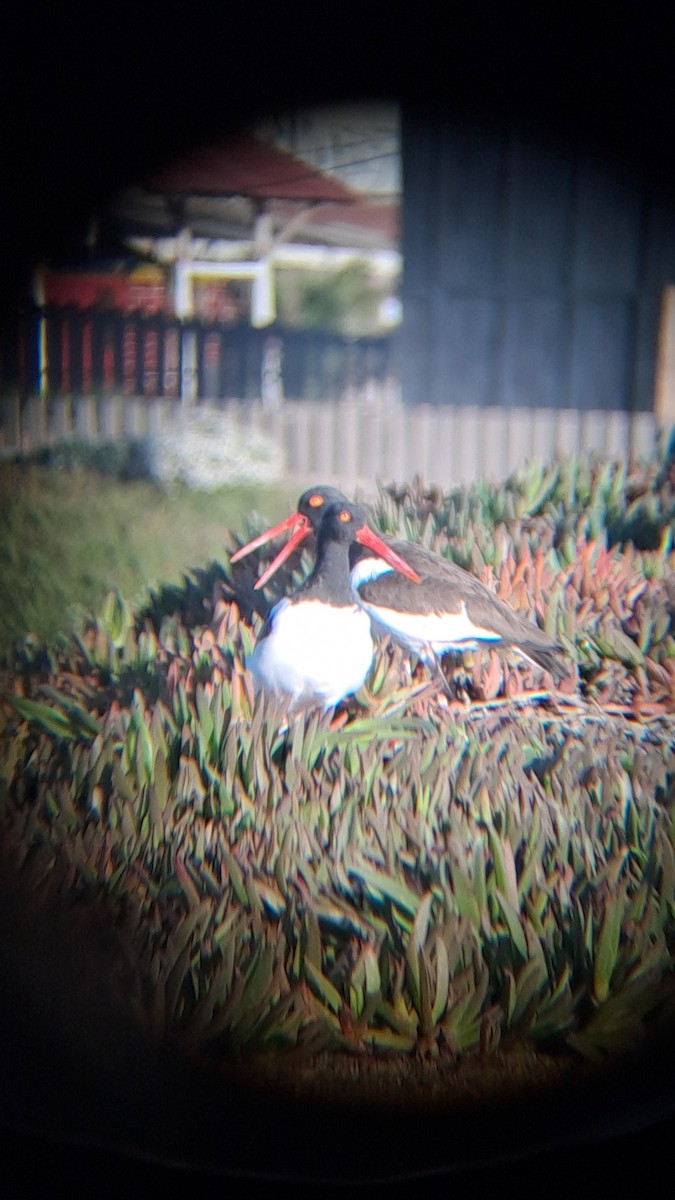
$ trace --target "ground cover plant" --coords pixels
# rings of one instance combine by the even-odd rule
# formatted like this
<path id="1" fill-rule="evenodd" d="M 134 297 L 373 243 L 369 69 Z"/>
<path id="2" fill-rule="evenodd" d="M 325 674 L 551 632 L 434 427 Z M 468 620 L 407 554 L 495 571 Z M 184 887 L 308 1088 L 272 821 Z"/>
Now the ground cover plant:
<path id="1" fill-rule="evenodd" d="M 421 541 L 473 570 L 504 598 L 536 619 L 570 654 L 570 679 L 558 693 L 546 696 L 538 669 L 485 650 L 466 657 L 453 670 L 466 698 L 453 704 L 387 642 L 379 648 L 367 685 L 352 704 L 288 719 L 276 703 L 254 699 L 244 661 L 271 601 L 306 571 L 308 556 L 291 564 L 263 596 L 253 592 L 255 559 L 230 570 L 226 554 L 251 536 L 251 526 L 230 537 L 221 565 L 153 593 L 135 607 L 114 591 L 81 634 L 55 648 L 28 641 L 18 647 L 3 683 L 2 819 L 5 850 L 47 890 L 104 905 L 113 913 L 128 997 L 144 1027 L 216 1062 L 263 1050 L 334 1051 L 447 1059 L 515 1043 L 591 1057 L 637 1047 L 645 1029 L 672 1020 L 672 960 L 675 907 L 675 773 L 674 494 L 668 456 L 631 473 L 618 463 L 527 469 L 497 490 L 481 485 L 449 494 L 417 484 L 382 489 L 374 516 L 379 528 Z"/>

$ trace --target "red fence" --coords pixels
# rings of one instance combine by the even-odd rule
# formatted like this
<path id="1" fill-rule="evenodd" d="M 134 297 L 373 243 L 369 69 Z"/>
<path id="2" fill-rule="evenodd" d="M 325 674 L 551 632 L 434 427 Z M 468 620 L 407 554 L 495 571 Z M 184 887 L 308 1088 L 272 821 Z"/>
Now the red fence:
<path id="1" fill-rule="evenodd" d="M 144 316 L 103 309 L 45 308 L 25 311 L 0 333 L 0 393 L 17 392 L 23 397 L 39 394 L 48 396 L 117 395 L 174 398 L 183 395 L 191 399 L 261 399 L 271 405 L 283 398 L 336 400 L 370 381 L 382 384 L 393 376 L 393 339 L 389 337 L 350 339 L 324 332 L 298 331 L 272 327 L 257 330 L 244 323 L 231 327 L 159 316 Z"/>
<path id="2" fill-rule="evenodd" d="M 482 476 L 496 482 L 530 459 L 544 463 L 572 455 L 643 458 L 654 454 L 658 425 L 654 413 L 599 409 L 558 409 L 550 407 L 403 404 L 393 365 L 394 339 L 349 340 L 328 335 L 242 327 L 228 328 L 98 311 L 38 310 L 25 314 L 0 336 L 0 453 L 33 449 L 72 438 L 97 441 L 142 438 L 173 423 L 184 408 L 179 396 L 215 401 L 245 428 L 255 428 L 282 449 L 282 473 L 301 487 L 318 478 L 352 492 L 358 486 L 372 491 L 376 479 L 411 480 L 416 473 L 447 488 Z"/>

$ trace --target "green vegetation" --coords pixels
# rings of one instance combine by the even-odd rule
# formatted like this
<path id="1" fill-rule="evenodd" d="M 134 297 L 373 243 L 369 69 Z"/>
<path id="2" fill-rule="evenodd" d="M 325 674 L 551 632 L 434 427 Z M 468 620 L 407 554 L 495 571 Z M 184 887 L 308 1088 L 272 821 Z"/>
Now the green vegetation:
<path id="1" fill-rule="evenodd" d="M 280 518 L 288 509 L 289 493 L 280 486 L 241 485 L 209 494 L 179 486 L 166 492 L 148 480 L 119 478 L 122 461 L 113 457 L 114 474 L 66 462 L 61 470 L 34 463 L 0 462 L 0 562 L 0 660 L 7 660 L 13 641 L 28 633 L 52 645 L 59 634 L 78 628 L 87 612 L 99 608 L 108 590 L 116 587 L 135 604 L 142 603 L 149 587 L 180 581 L 184 572 L 211 559 L 220 560 L 229 528 L 243 528 L 256 512 L 260 523 Z"/>
<path id="2" fill-rule="evenodd" d="M 628 475 L 620 464 L 526 471 L 497 490 L 482 485 L 446 496 L 418 485 L 382 492 L 376 519 L 468 564 L 514 605 L 530 613 L 568 649 L 572 670 L 567 689 L 542 697 L 537 669 L 526 663 L 503 665 L 493 650 L 477 652 L 457 668 L 471 702 L 451 704 L 423 677 L 411 680 L 403 655 L 386 644 L 378 651 L 366 689 L 335 713 L 286 716 L 274 702 L 254 700 L 244 663 L 262 619 L 251 607 L 251 563 L 163 589 L 139 608 L 113 592 L 80 637 L 49 651 L 28 643 L 17 652 L 0 711 L 6 738 L 0 781 L 5 843 L 20 862 L 29 854 L 38 885 L 97 899 L 125 917 L 114 924 L 129 995 L 142 1024 L 216 1060 L 262 1048 L 346 1049 L 378 1054 L 453 1056 L 513 1043 L 574 1050 L 592 1058 L 638 1046 L 643 1033 L 672 1017 L 675 916 L 675 676 L 673 490 L 668 462 Z M 274 584 L 289 587 L 306 568 L 305 559 Z"/>
<path id="3" fill-rule="evenodd" d="M 356 336 L 378 333 L 378 307 L 389 293 L 391 284 L 384 285 L 373 276 L 366 263 L 356 260 L 335 273 L 317 275 L 316 271 L 286 269 L 278 274 L 276 285 L 277 293 L 277 308 L 281 321 L 292 328 L 316 328 Z"/>

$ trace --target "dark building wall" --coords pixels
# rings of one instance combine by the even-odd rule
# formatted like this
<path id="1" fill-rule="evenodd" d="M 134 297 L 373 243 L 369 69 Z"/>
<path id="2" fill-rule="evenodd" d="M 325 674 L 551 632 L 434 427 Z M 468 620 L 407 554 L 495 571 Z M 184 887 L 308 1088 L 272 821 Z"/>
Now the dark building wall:
<path id="1" fill-rule="evenodd" d="M 404 321 L 400 341 L 403 394 L 407 403 L 458 404 L 650 411 L 653 406 L 658 331 L 663 287 L 675 281 L 675 215 L 667 196 L 637 172 L 603 163 L 580 144 L 547 143 L 510 125 L 483 127 L 404 111 L 402 122 L 403 190 Z"/>

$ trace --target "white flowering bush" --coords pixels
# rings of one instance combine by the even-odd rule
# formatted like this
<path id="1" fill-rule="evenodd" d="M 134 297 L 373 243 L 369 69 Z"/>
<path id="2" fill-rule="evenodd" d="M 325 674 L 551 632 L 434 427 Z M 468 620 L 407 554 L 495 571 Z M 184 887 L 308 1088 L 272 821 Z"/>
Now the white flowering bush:
<path id="1" fill-rule="evenodd" d="M 193 489 L 216 490 L 225 486 L 246 482 L 270 483 L 279 479 L 282 471 L 282 450 L 267 436 L 256 430 L 243 427 L 228 414 L 212 406 L 202 404 L 178 414 L 166 427 L 148 435 L 143 444 L 143 455 L 147 471 L 151 478 L 165 486 L 180 482 Z"/>

